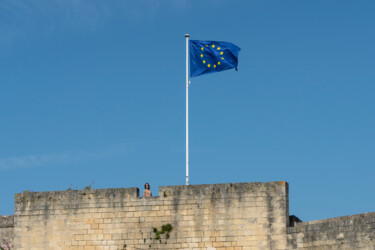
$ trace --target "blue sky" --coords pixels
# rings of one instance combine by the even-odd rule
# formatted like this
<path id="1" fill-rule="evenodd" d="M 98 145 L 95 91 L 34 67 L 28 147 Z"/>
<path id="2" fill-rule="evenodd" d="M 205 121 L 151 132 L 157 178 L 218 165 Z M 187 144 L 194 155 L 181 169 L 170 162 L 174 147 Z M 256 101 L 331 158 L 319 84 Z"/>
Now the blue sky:
<path id="1" fill-rule="evenodd" d="M 238 69 L 193 78 L 190 87 L 190 184 L 201 184 L 240 182 L 262 182 L 286 180 L 290 185 L 290 212 L 305 221 L 375 211 L 374 179 L 375 175 L 375 64 L 374 1 L 269 1 L 157 0 L 143 1 L 6 0 L 0 2 L 0 200 L 0 215 L 13 214 L 13 195 L 26 190 L 37 191 L 65 190 L 71 186 L 80 190 L 94 181 L 93 188 L 140 187 L 148 180 L 155 195 L 159 186 L 185 184 L 185 33 L 190 33 L 192 39 L 228 41 L 241 47 Z"/>

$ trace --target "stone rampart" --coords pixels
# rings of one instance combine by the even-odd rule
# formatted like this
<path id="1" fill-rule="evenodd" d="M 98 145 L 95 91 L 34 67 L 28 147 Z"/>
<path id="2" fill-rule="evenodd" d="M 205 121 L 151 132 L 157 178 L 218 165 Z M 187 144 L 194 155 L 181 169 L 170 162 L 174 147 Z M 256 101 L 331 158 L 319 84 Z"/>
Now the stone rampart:
<path id="1" fill-rule="evenodd" d="M 138 188 L 91 190 L 75 190 L 59 192 L 51 192 L 23 193 L 15 195 L 15 248 L 19 250 L 40 249 L 117 249 L 221 249 L 234 250 L 257 249 L 287 249 L 286 228 L 289 220 L 288 197 L 288 184 L 284 182 L 271 182 L 267 183 L 247 183 L 159 187 L 159 197 L 144 198 L 138 197 Z M 166 233 L 160 234 L 160 240 L 154 230 L 161 231 L 162 225 L 171 224 L 173 228 L 168 237 Z"/>
<path id="2" fill-rule="evenodd" d="M 306 222 L 296 223 L 294 227 L 290 227 L 287 229 L 288 249 L 319 249 L 323 250 L 327 249 L 362 249 L 375 250 L 375 212 L 362 214 L 314 221 Z"/>
<path id="3" fill-rule="evenodd" d="M 5 246 L 5 240 L 17 250 L 58 249 L 96 250 L 165 249 L 222 250 L 307 249 L 362 249 L 375 250 L 375 213 L 370 213 L 306 222 L 302 222 L 295 216 L 289 216 L 288 184 L 284 182 L 271 182 L 267 183 L 247 183 L 159 187 L 159 197 L 141 198 L 137 188 L 84 190 L 73 190 L 57 192 L 26 192 L 15 195 L 15 216 L 0 216 L 0 246 Z M 173 227 L 170 232 L 162 232 L 162 227 L 169 224 Z"/>

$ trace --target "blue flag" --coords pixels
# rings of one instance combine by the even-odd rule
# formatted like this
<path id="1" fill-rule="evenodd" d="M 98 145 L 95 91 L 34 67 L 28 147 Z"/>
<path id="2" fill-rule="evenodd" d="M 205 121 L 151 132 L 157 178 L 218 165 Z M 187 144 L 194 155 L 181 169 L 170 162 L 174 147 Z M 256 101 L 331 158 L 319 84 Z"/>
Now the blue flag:
<path id="1" fill-rule="evenodd" d="M 205 74 L 210 73 L 218 72 L 229 69 L 234 68 L 237 70 L 238 60 L 238 54 L 241 48 L 231 43 L 227 42 L 211 41 L 189 40 L 190 60 L 190 77 L 194 77 Z"/>

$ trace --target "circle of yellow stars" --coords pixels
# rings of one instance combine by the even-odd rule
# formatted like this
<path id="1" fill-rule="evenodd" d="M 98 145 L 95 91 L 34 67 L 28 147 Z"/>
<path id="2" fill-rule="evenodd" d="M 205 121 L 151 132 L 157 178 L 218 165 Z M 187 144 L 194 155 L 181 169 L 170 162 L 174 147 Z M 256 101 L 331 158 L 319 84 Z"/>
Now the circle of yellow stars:
<path id="1" fill-rule="evenodd" d="M 203 64 L 205 64 L 209 69 L 212 65 L 214 68 L 218 67 L 216 66 L 221 64 L 221 62 L 219 61 L 216 63 L 218 64 L 212 64 L 214 65 L 209 64 L 209 63 L 206 64 L 206 60 L 203 59 L 204 55 L 203 54 L 202 52 L 200 56 L 203 60 L 202 59 Z M 219 47 L 217 47 L 213 44 L 214 45 L 206 45 L 204 46 L 209 47 L 211 46 L 214 50 L 215 48 L 215 46 L 217 50 L 221 52 L 218 53 L 221 55 L 220 59 L 223 60 L 224 60 L 223 53 L 224 55 L 223 51 L 220 51 L 222 49 Z M 204 51 L 204 47 L 201 47 L 201 51 Z"/>

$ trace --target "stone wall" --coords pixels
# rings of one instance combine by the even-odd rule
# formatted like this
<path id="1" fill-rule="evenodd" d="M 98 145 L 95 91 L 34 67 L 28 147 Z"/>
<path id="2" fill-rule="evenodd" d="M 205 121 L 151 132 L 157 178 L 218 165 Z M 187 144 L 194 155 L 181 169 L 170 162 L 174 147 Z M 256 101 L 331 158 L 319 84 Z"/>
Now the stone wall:
<path id="1" fill-rule="evenodd" d="M 14 243 L 13 241 L 14 237 L 14 216 L 10 215 L 12 216 L 0 216 L 0 246 L 5 248 L 7 242 L 11 247 Z"/>
<path id="2" fill-rule="evenodd" d="M 91 190 L 74 190 L 58 192 L 29 192 L 15 195 L 15 216 L 0 216 L 0 241 L 7 241 L 18 250 L 55 249 L 77 249 L 82 250 L 97 249 L 126 249 L 180 249 L 231 250 L 276 249 L 375 249 L 375 213 L 370 213 L 306 222 L 302 222 L 295 216 L 289 216 L 288 184 L 284 182 L 270 182 L 268 183 L 249 183 L 202 185 L 159 187 L 160 197 L 140 198 L 138 188 Z M 161 231 L 162 225 L 171 224 L 173 228 L 168 237 L 167 233 L 161 234 L 159 240 L 154 230 Z"/>
<path id="3" fill-rule="evenodd" d="M 286 228 L 289 220 L 288 195 L 288 184 L 284 182 L 271 182 L 267 183 L 249 183 L 179 186 L 159 187 L 159 197 L 143 198 L 138 197 L 138 188 L 93 190 L 75 190 L 59 192 L 22 193 L 15 195 L 15 246 L 17 250 L 42 249 L 156 249 L 215 249 L 220 250 L 273 249 L 287 249 Z M 161 234 L 161 238 L 157 240 L 153 228 L 159 231 L 164 224 L 171 224 L 173 228 L 168 239 L 166 234 Z"/>
<path id="4" fill-rule="evenodd" d="M 368 213 L 356 215 L 313 221 L 308 222 L 296 223 L 295 226 L 287 229 L 288 249 L 364 249 L 375 250 L 375 212 L 372 213 Z"/>

